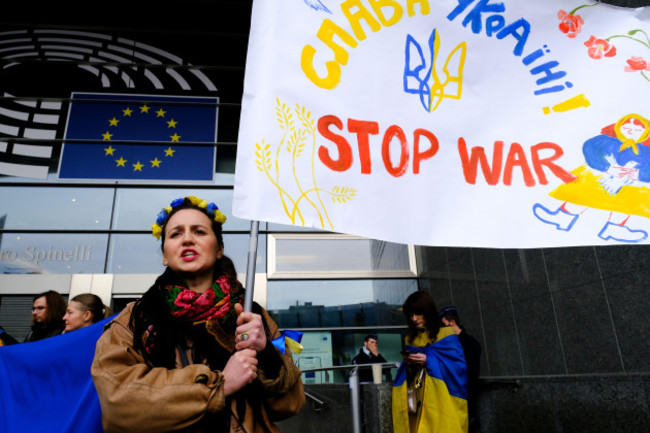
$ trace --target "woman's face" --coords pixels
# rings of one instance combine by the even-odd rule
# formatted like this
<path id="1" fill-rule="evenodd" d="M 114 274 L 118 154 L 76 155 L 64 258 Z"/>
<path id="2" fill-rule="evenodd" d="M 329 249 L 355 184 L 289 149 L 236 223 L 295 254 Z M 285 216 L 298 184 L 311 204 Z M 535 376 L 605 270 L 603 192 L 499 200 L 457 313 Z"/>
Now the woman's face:
<path id="1" fill-rule="evenodd" d="M 416 327 L 421 328 L 425 327 L 426 323 L 426 321 L 423 314 L 411 314 L 410 317 L 411 322 L 416 326 Z"/>
<path id="2" fill-rule="evenodd" d="M 213 267 L 217 259 L 223 257 L 223 247 L 219 244 L 208 216 L 199 210 L 191 209 L 184 209 L 175 213 L 165 224 L 165 238 L 163 248 L 163 264 L 169 267 L 178 274 L 192 279 L 203 278 L 212 278 Z"/>
<path id="3" fill-rule="evenodd" d="M 634 140 L 637 143 L 639 139 L 646 129 L 643 125 L 634 123 L 634 119 L 630 119 L 621 126 L 621 132 L 625 138 Z"/>
<path id="4" fill-rule="evenodd" d="M 63 318 L 63 320 L 65 323 L 65 331 L 67 332 L 83 328 L 92 324 L 92 313 L 89 311 L 83 311 L 80 303 L 76 301 L 70 301 L 67 306 L 66 313 Z"/>

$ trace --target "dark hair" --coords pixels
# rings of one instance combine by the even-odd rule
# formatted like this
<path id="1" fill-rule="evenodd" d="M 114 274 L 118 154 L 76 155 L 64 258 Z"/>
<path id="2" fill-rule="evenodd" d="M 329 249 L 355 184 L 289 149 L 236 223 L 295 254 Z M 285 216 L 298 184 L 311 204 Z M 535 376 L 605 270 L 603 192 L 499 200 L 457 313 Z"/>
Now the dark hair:
<path id="1" fill-rule="evenodd" d="M 222 370 L 231 355 L 216 343 L 213 336 L 186 322 L 175 319 L 169 312 L 169 308 L 160 292 L 167 286 L 176 285 L 186 286 L 185 281 L 168 266 L 165 271 L 157 278 L 155 282 L 134 305 L 129 325 L 134 334 L 134 349 L 141 353 L 150 365 L 171 368 L 175 368 L 175 350 L 177 346 L 185 347 L 188 336 L 193 342 L 193 359 L 206 359 L 210 368 Z M 235 266 L 230 258 L 224 256 L 216 260 L 213 269 L 213 281 L 225 274 L 229 279 L 236 279 Z M 165 231 L 164 226 L 175 213 L 183 209 L 193 209 L 198 210 L 209 216 L 206 210 L 195 205 L 186 198 L 183 203 L 173 208 L 162 225 L 161 249 L 165 241 Z M 151 324 L 155 330 L 155 345 L 145 351 L 145 342 L 141 339 Z M 211 219 L 211 225 L 218 242 L 218 248 L 223 248 L 222 224 Z"/>
<path id="2" fill-rule="evenodd" d="M 418 291 L 409 295 L 403 305 L 402 309 L 407 321 L 408 327 L 407 337 L 412 340 L 418 335 L 418 329 L 410 319 L 412 314 L 423 315 L 425 320 L 425 327 L 429 334 L 430 338 L 436 338 L 441 326 L 440 320 L 438 316 L 438 312 L 434 300 L 426 292 Z"/>
<path id="3" fill-rule="evenodd" d="M 452 320 L 454 321 L 456 325 L 461 326 L 461 324 L 459 316 L 455 315 L 448 315 L 442 317 L 451 322 Z"/>
<path id="4" fill-rule="evenodd" d="M 89 293 L 84 293 L 75 296 L 70 301 L 78 302 L 81 306 L 81 311 L 90 311 L 92 315 L 91 322 L 94 324 L 111 315 L 112 315 L 112 310 L 108 307 L 104 305 L 102 300 L 97 295 Z"/>
<path id="5" fill-rule="evenodd" d="M 49 327 L 50 325 L 62 323 L 62 319 L 66 312 L 67 305 L 62 295 L 55 291 L 50 290 L 36 295 L 33 297 L 32 302 L 33 302 L 42 297 L 45 297 L 47 306 L 47 310 L 45 318 L 43 322 L 45 327 Z"/>
<path id="6" fill-rule="evenodd" d="M 445 307 L 440 310 L 439 315 L 440 319 L 445 319 L 449 321 L 453 320 L 454 322 L 455 320 L 456 325 L 460 326 L 460 320 L 458 312 L 458 310 L 455 306 L 451 305 L 450 305 L 446 307 Z"/>

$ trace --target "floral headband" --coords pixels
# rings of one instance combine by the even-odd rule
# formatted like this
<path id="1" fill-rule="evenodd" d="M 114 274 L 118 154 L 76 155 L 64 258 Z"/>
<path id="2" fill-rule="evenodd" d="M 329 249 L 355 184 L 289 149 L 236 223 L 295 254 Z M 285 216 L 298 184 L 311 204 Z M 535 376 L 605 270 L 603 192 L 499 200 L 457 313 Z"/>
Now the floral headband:
<path id="1" fill-rule="evenodd" d="M 181 205 L 185 202 L 185 199 L 189 200 L 192 204 L 206 211 L 210 219 L 223 224 L 226 222 L 226 217 L 219 209 L 216 204 L 208 202 L 200 198 L 193 196 L 187 196 L 185 197 L 176 199 L 171 202 L 170 205 L 163 208 L 157 216 L 156 223 L 152 225 L 152 235 L 158 240 L 160 240 L 162 233 L 164 223 L 173 209 Z"/>

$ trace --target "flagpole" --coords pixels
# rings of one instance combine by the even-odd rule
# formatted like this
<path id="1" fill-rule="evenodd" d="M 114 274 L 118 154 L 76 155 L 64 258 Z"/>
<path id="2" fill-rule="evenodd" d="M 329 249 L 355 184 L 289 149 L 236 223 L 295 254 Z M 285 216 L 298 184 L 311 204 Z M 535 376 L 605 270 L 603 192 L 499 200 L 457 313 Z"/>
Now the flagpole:
<path id="1" fill-rule="evenodd" d="M 247 268 L 245 286 L 244 312 L 248 312 L 252 311 L 253 296 L 254 292 L 256 262 L 258 241 L 259 221 L 252 220 L 251 224 Z"/>

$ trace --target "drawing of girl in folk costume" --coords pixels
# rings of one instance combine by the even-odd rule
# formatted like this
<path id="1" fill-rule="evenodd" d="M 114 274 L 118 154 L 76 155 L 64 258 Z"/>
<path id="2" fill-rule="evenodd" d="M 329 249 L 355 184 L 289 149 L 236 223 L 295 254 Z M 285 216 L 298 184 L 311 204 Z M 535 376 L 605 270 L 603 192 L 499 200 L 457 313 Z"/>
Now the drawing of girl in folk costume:
<path id="1" fill-rule="evenodd" d="M 588 139 L 582 146 L 586 164 L 572 171 L 576 179 L 558 187 L 548 195 L 564 202 L 557 210 L 551 210 L 538 203 L 533 206 L 534 215 L 543 222 L 555 226 L 558 230 L 570 231 L 582 213 L 588 208 L 600 209 L 610 211 L 609 218 L 598 234 L 601 239 L 638 244 L 649 236 L 645 230 L 628 228 L 627 223 L 631 215 L 637 215 L 650 219 L 650 121 L 637 114 L 628 114 L 619 119 L 615 124 L 603 128 L 600 135 Z"/>

